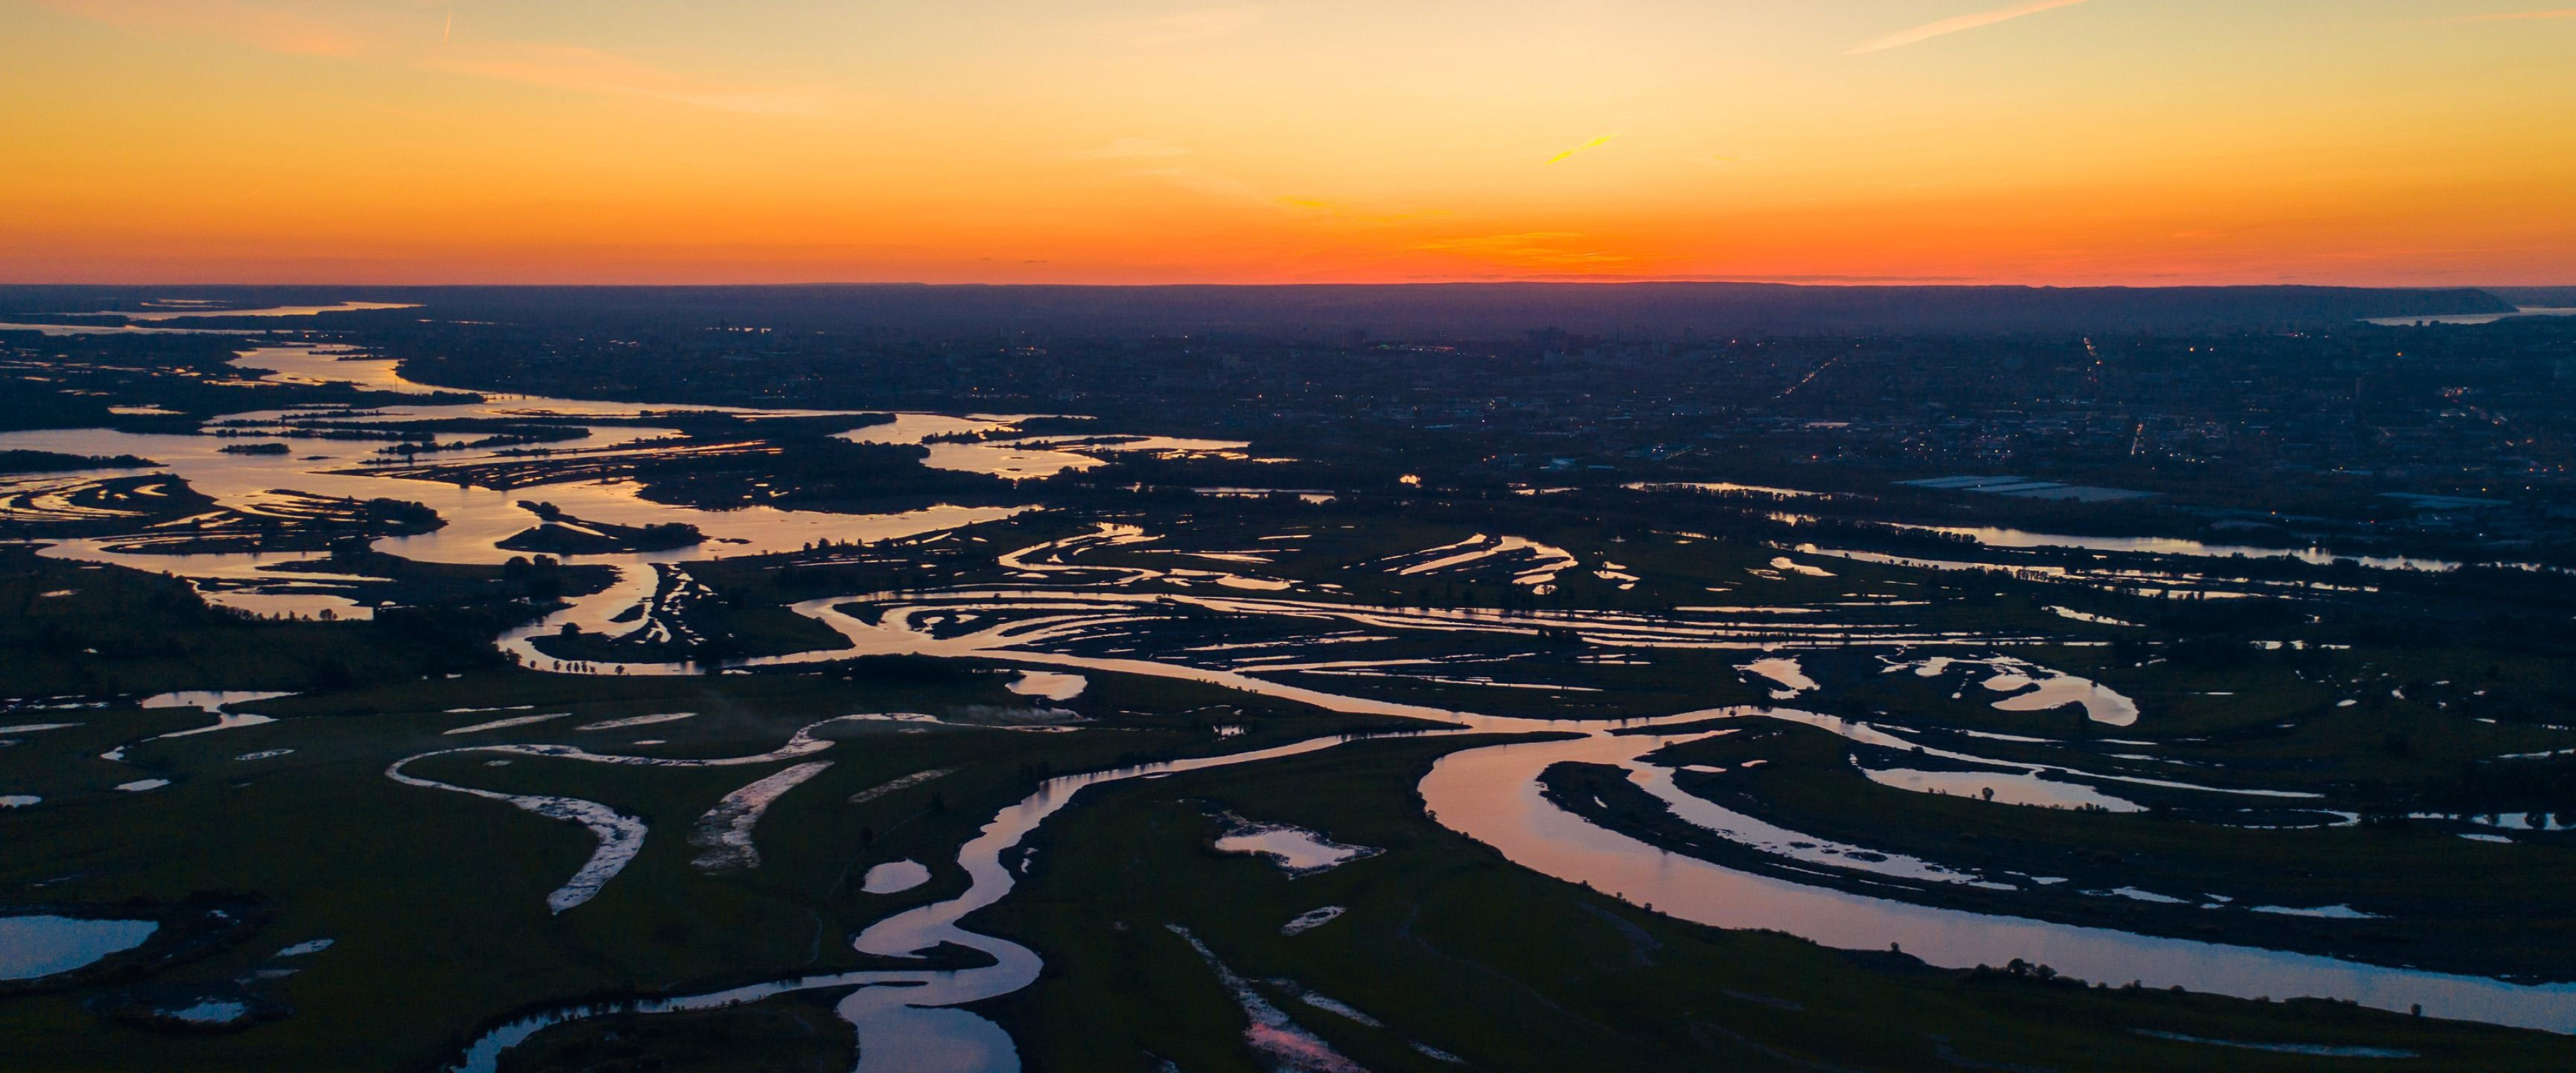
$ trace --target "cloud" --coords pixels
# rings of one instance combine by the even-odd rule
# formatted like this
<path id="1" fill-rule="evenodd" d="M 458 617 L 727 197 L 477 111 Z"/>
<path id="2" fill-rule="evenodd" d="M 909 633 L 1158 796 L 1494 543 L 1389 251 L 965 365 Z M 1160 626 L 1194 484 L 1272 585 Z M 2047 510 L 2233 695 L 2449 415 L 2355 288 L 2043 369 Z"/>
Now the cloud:
<path id="1" fill-rule="evenodd" d="M 2086 0 L 2031 0 L 2027 2 L 1932 22 L 1858 44 L 1847 50 L 1846 55 L 1866 54 L 1903 47 L 1941 36 L 1995 24 L 2053 9 L 2080 4 Z"/>
<path id="2" fill-rule="evenodd" d="M 1132 137 L 1121 137 L 1104 146 L 1077 154 L 1083 158 L 1102 159 L 1155 158 L 1182 156 L 1190 154 L 1190 149 L 1148 139 Z"/>
<path id="3" fill-rule="evenodd" d="M 1587 150 L 1598 147 L 1619 136 L 1616 133 L 1602 136 L 1559 153 L 1544 162 L 1551 165 Z"/>

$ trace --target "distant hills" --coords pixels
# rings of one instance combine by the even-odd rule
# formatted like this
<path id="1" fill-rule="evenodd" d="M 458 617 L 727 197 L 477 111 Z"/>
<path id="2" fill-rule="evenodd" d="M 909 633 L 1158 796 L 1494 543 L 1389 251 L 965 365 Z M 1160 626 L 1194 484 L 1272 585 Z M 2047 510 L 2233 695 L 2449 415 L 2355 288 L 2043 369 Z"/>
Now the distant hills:
<path id="1" fill-rule="evenodd" d="M 2485 290 L 2519 306 L 2565 308 L 2576 308 L 2576 286 L 2560 287 L 2492 287 Z"/>
<path id="2" fill-rule="evenodd" d="M 0 316 L 134 309 L 150 299 L 222 299 L 240 308 L 353 300 L 420 303 L 435 317 L 563 326 L 585 324 L 754 325 L 947 337 L 990 334 L 1241 334 L 1341 339 L 1356 331 L 1379 337 L 1496 339 L 1549 328 L 1585 334 L 1664 338 L 1742 333 L 1877 332 L 1989 333 L 2220 329 L 2339 325 L 2363 319 L 2511 311 L 2517 303 L 2494 290 L 2264 286 L 2230 287 L 1811 286 L 1756 283 L 1483 284 L 1091 287 L 844 284 L 773 286 L 589 287 L 179 287 L 0 286 Z M 2520 304 L 2570 304 L 2531 300 L 2576 289 L 2535 288 L 2513 292 Z M 418 317 L 416 311 L 335 316 Z"/>

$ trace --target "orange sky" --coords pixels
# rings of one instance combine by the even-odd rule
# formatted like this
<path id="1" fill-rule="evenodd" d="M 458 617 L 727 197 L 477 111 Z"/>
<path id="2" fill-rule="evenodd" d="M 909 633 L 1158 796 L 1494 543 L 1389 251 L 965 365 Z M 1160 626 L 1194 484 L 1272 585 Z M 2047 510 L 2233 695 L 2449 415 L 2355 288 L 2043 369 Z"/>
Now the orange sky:
<path id="1" fill-rule="evenodd" d="M 1747 0 L 1327 0 L 1234 4 L 1005 0 L 896 5 L 800 0 L 550 0 L 0 0 L 0 280 L 158 282 L 1254 282 L 1698 278 L 1844 282 L 2576 284 L 2576 12 L 2512 0 L 1815 0 L 1797 5 Z"/>

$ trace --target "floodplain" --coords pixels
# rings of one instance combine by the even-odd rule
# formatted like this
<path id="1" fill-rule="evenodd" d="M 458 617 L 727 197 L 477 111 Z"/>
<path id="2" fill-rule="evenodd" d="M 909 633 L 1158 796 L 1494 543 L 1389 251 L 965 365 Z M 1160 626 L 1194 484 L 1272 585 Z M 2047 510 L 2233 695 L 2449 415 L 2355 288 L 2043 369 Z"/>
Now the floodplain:
<path id="1" fill-rule="evenodd" d="M 2576 580 L 2546 561 L 2254 548 L 2183 537 L 2084 537 L 1922 518 L 1903 499 L 1692 472 L 1500 490 L 1384 468 L 1333 443 L 1076 414 L 554 397 L 511 382 L 420 382 L 358 329 L 12 334 L 12 371 L 89 391 L 97 409 L 0 430 L 0 645 L 0 1054 L 10 1068 L 779 1069 L 2320 1068 L 2564 1069 L 2576 1056 L 2576 964 L 2564 956 L 2576 805 L 2564 621 Z M 403 310 L 278 310 L 275 320 Z"/>

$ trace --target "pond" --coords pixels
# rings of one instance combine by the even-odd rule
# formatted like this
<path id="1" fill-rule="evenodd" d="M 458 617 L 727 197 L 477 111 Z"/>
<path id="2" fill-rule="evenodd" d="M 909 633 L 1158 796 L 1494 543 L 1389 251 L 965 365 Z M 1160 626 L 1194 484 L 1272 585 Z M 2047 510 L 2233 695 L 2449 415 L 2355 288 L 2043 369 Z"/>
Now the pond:
<path id="1" fill-rule="evenodd" d="M 1069 700 L 1081 694 L 1087 687 L 1087 679 L 1082 675 L 1060 672 L 1024 671 L 1019 678 L 1005 687 L 1012 693 L 1025 696 L 1032 696 L 1052 700 Z"/>
<path id="2" fill-rule="evenodd" d="M 899 860 L 874 865 L 865 873 L 862 889 L 865 893 L 876 894 L 896 893 L 919 886 L 929 880 L 930 872 L 926 866 L 911 860 Z"/>
<path id="3" fill-rule="evenodd" d="M 1266 859 L 1293 877 L 1317 873 L 1382 852 L 1374 848 L 1341 844 L 1313 831 L 1283 825 L 1250 823 L 1227 816 L 1229 831 L 1215 840 L 1213 848 L 1222 853 L 1255 855 Z"/>
<path id="4" fill-rule="evenodd" d="M 93 964 L 111 955 L 141 946 L 160 927 L 156 921 L 140 920 L 92 919 L 43 914 L 0 917 L 0 980 L 30 980 L 65 972 Z"/>

